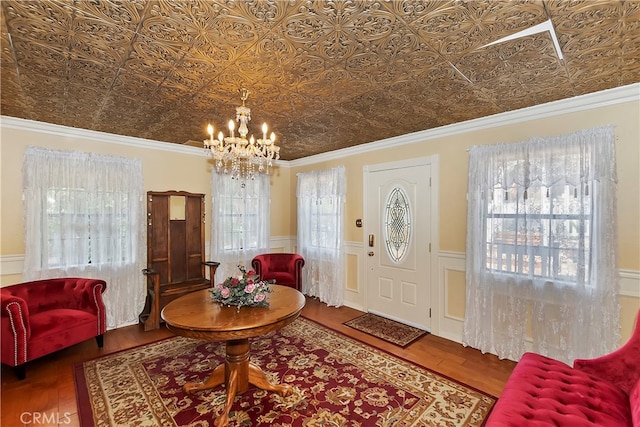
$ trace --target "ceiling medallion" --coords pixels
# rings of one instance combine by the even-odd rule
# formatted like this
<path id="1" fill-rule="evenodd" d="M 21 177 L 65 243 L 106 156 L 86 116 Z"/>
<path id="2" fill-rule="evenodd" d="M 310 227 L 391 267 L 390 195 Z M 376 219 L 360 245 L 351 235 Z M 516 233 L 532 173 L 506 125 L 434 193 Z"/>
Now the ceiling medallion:
<path id="1" fill-rule="evenodd" d="M 218 134 L 218 138 L 214 139 L 214 128 L 210 123 L 207 128 L 209 138 L 203 141 L 205 149 L 211 153 L 215 161 L 216 170 L 220 173 L 229 174 L 235 179 L 253 179 L 256 173 L 268 174 L 274 160 L 278 160 L 280 148 L 275 145 L 275 135 L 273 131 L 267 139 L 267 124 L 263 123 L 262 128 L 263 138 L 254 139 L 253 134 L 247 141 L 248 124 L 251 119 L 251 109 L 245 106 L 245 102 L 250 92 L 243 87 L 240 91 L 242 106 L 236 107 L 236 119 L 239 123 L 238 133 L 240 137 L 234 135 L 235 125 L 234 120 L 230 120 L 228 126 L 231 135 L 225 138 L 221 130 Z"/>

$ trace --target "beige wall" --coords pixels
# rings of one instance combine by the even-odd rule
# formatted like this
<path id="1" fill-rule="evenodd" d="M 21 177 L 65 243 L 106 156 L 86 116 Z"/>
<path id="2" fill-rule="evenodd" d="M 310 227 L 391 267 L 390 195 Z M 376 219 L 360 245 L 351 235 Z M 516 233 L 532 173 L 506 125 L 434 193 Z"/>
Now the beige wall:
<path id="1" fill-rule="evenodd" d="M 37 133 L 16 129 L 8 129 L 3 127 L 1 133 L 1 152 L 2 200 L 0 224 L 1 240 L 0 255 L 24 254 L 24 225 L 22 195 L 22 169 L 23 157 L 26 147 L 31 145 L 60 150 L 71 150 L 100 153 L 142 159 L 143 165 L 144 191 L 157 191 L 180 190 L 209 195 L 210 179 L 209 166 L 204 157 L 109 143 L 98 143 L 87 139 Z"/>
<path id="2" fill-rule="evenodd" d="M 468 162 L 467 149 L 475 145 L 517 142 L 526 140 L 534 136 L 549 136 L 571 133 L 582 129 L 611 124 L 615 126 L 618 176 L 618 213 L 619 267 L 624 270 L 640 271 L 640 101 L 631 102 L 563 114 L 477 130 L 470 130 L 449 136 L 433 137 L 425 132 L 425 140 L 396 147 L 387 147 L 374 151 L 360 152 L 337 159 L 295 166 L 295 161 L 291 173 L 291 198 L 295 201 L 295 177 L 297 173 L 313 170 L 321 170 L 343 165 L 346 169 L 347 189 L 345 235 L 347 241 L 363 242 L 363 228 L 355 227 L 355 220 L 363 217 L 363 166 L 419 157 L 439 155 L 439 250 L 464 254 L 466 231 L 466 197 Z M 450 282 L 446 288 L 439 282 L 440 289 L 447 292 L 445 308 L 455 318 L 464 313 L 465 291 L 464 274 L 452 272 L 449 276 Z M 634 296 L 621 296 L 621 332 L 624 341 L 630 336 L 632 326 L 640 305 L 639 290 L 631 289 Z M 640 281 L 634 280 L 630 287 L 640 286 Z M 354 272 L 347 272 L 348 276 L 353 277 Z M 296 216 L 292 205 L 292 217 Z"/>
<path id="3" fill-rule="evenodd" d="M 437 154 L 440 162 L 439 245 L 441 250 L 464 252 L 466 231 L 466 196 L 468 161 L 467 149 L 475 145 L 515 142 L 526 140 L 534 136 L 549 136 L 570 133 L 581 129 L 610 124 L 615 124 L 618 176 L 618 183 L 620 262 L 620 268 L 638 270 L 640 266 L 640 167 L 639 102 L 617 105 L 590 111 L 561 115 L 544 119 L 470 132 L 392 148 L 346 156 L 338 160 L 326 161 L 292 168 L 291 198 L 295 199 L 295 177 L 297 173 L 345 165 L 348 189 L 346 209 L 347 217 L 345 230 L 346 240 L 362 241 L 362 228 L 355 227 L 355 219 L 363 217 L 363 166 Z"/>
<path id="4" fill-rule="evenodd" d="M 210 224 L 210 206 L 211 200 L 210 189 L 212 162 L 200 149 L 174 149 L 172 145 L 153 142 L 128 144 L 105 142 L 97 142 L 89 132 L 80 132 L 79 138 L 67 135 L 45 134 L 33 131 L 2 126 L 0 133 L 0 175 L 1 179 L 0 220 L 0 256 L 24 255 L 24 224 L 22 194 L 22 166 L 24 153 L 27 146 L 31 145 L 60 150 L 73 150 L 142 159 L 143 166 L 144 191 L 159 191 L 178 190 L 206 194 L 206 223 Z M 272 235 L 289 235 L 291 218 L 289 195 L 288 191 L 273 191 L 271 208 L 272 212 L 271 231 Z M 272 189 L 288 188 L 290 180 L 288 168 L 278 168 L 271 178 Z M 21 274 L 8 274 L 0 271 L 0 286 L 15 283 L 21 281 Z M 208 224 L 205 231 L 206 242 L 210 241 L 210 232 Z M 119 140 L 111 136 L 105 135 L 106 139 Z M 74 134 L 72 129 L 65 130 Z M 103 136 L 95 132 L 98 137 Z"/>
<path id="5" fill-rule="evenodd" d="M 291 170 L 287 167 L 277 167 L 273 169 L 271 177 L 271 187 L 270 232 L 271 236 L 291 236 L 296 232 L 292 229 L 291 224 L 296 222 L 295 212 L 292 212 L 292 204 L 295 208 L 295 203 L 292 203 L 289 191 Z"/>
<path id="6" fill-rule="evenodd" d="M 534 136 L 557 135 L 597 126 L 611 124 L 615 125 L 618 175 L 618 210 L 619 268 L 631 272 L 631 294 L 621 296 L 621 327 L 623 339 L 628 337 L 640 304 L 639 275 L 640 268 L 640 155 L 640 101 L 629 102 L 521 121 L 515 123 L 476 129 L 466 127 L 464 131 L 431 133 L 425 132 L 424 139 L 410 144 L 371 150 L 344 151 L 344 156 L 330 160 L 303 159 L 275 169 L 271 179 L 271 236 L 288 238 L 295 244 L 296 228 L 296 173 L 345 165 L 348 186 L 346 207 L 345 238 L 356 245 L 363 243 L 363 229 L 355 226 L 356 219 L 363 218 L 363 166 L 435 155 L 439 158 L 439 239 L 434 252 L 449 252 L 464 257 L 466 222 L 467 149 L 474 145 L 522 141 Z M 143 159 L 144 190 L 182 190 L 207 194 L 208 204 L 211 162 L 199 152 L 180 153 L 158 149 L 167 144 L 155 143 L 148 147 L 96 141 L 90 138 L 53 135 L 29 130 L 3 127 L 0 134 L 1 199 L 0 214 L 0 256 L 4 258 L 24 254 L 21 184 L 22 157 L 26 146 L 35 145 L 57 149 L 88 151 Z M 450 271 L 448 284 L 435 283 L 446 294 L 444 310 L 458 318 L 464 311 L 465 289 L 463 273 Z M 363 256 L 353 253 L 348 256 L 347 275 L 350 283 L 361 280 Z M 8 275 L 0 271 L 0 284 L 17 283 L 21 275 Z M 367 148 L 376 148 L 381 144 L 372 144 Z M 208 228 L 205 236 L 209 240 Z"/>

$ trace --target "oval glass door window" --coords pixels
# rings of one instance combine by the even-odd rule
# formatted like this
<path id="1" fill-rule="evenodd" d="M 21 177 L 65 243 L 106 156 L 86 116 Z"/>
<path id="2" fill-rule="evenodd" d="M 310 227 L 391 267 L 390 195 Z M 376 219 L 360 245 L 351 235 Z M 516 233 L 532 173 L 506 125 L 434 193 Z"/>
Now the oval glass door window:
<path id="1" fill-rule="evenodd" d="M 403 189 L 399 187 L 395 187 L 391 191 L 388 196 L 385 206 L 384 219 L 384 238 L 388 255 L 393 261 L 397 263 L 401 262 L 408 252 L 412 232 L 411 221 L 411 208 L 409 204 L 409 200 Z"/>

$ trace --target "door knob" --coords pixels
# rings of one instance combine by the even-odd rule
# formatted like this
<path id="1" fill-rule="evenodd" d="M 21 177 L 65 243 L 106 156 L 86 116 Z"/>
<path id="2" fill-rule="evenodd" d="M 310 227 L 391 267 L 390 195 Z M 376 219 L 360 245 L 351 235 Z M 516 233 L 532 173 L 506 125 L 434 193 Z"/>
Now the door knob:
<path id="1" fill-rule="evenodd" d="M 374 252 L 373 251 L 369 251 L 368 254 L 368 256 L 374 256 Z"/>

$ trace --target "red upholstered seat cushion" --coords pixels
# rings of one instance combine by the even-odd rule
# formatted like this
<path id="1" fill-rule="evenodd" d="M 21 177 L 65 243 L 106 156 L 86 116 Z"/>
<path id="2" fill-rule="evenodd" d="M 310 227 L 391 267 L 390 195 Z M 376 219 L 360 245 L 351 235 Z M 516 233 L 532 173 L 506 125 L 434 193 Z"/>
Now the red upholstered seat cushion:
<path id="1" fill-rule="evenodd" d="M 95 336 L 99 334 L 97 328 L 97 320 L 96 316 L 85 311 L 70 309 L 54 309 L 31 315 L 30 320 L 32 334 L 28 343 L 29 349 L 28 353 L 30 356 L 31 360 L 64 348 L 68 347 L 70 342 L 77 342 L 77 336 Z"/>
<path id="2" fill-rule="evenodd" d="M 290 285 L 291 284 L 295 285 L 295 275 L 287 272 L 281 271 L 271 271 L 268 276 L 268 280 L 275 280 L 275 283 L 278 284 Z"/>
<path id="3" fill-rule="evenodd" d="M 515 368 L 487 422 L 486 426 L 588 426 L 611 427 L 631 426 L 631 410 L 629 406 L 629 397 L 617 387 L 603 380 L 575 369 L 559 361 L 533 353 L 525 353 Z"/>

